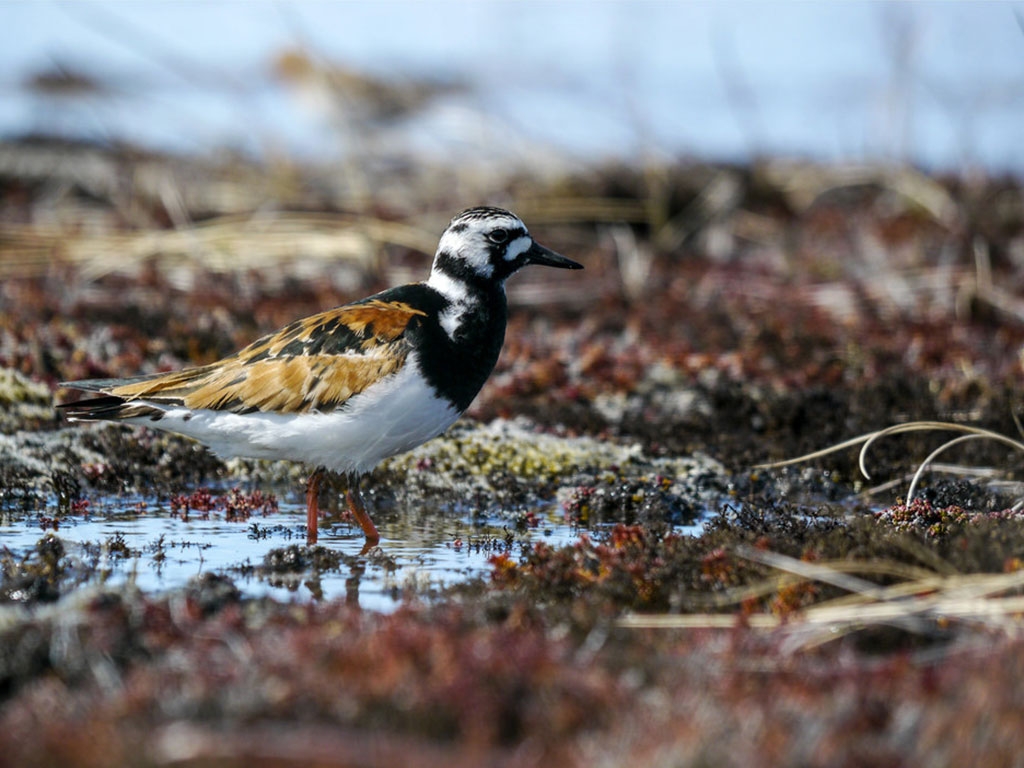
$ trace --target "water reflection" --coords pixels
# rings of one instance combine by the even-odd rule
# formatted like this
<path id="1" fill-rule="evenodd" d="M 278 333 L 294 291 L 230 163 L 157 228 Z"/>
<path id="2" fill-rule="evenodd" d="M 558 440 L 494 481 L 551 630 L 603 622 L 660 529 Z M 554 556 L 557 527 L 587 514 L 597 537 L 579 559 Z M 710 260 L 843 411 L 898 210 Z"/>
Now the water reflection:
<path id="1" fill-rule="evenodd" d="M 387 509 L 379 518 L 380 546 L 363 555 L 363 531 L 337 516 L 322 521 L 319 547 L 305 548 L 305 509 L 302 504 L 281 502 L 277 513 L 229 523 L 221 517 L 191 514 L 186 521 L 170 514 L 165 506 L 139 504 L 139 499 L 121 498 L 103 504 L 101 513 L 61 516 L 56 530 L 43 531 L 43 525 L 52 525 L 52 513 L 6 516 L 0 523 L 0 542 L 14 558 L 31 551 L 45 534 L 59 537 L 82 584 L 132 584 L 148 592 L 178 588 L 202 573 L 219 573 L 229 576 L 246 596 L 292 600 L 343 599 L 374 611 L 393 611 L 406 597 L 428 595 L 436 589 L 489 573 L 491 556 L 505 552 L 517 557 L 538 540 L 559 546 L 577 541 L 580 531 L 566 522 L 557 504 L 535 511 L 538 526 L 517 528 L 515 519 L 497 510 L 483 515 L 466 509 L 440 509 L 421 506 L 413 510 Z"/>

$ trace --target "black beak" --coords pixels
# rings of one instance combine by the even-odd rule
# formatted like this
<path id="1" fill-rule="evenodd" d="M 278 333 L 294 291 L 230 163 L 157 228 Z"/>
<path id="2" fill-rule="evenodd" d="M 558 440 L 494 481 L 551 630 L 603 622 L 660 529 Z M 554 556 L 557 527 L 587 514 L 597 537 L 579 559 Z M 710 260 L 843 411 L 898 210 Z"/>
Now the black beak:
<path id="1" fill-rule="evenodd" d="M 541 245 L 534 241 L 532 246 L 526 253 L 526 260 L 528 264 L 534 264 L 566 269 L 584 269 L 582 265 L 555 252 Z"/>

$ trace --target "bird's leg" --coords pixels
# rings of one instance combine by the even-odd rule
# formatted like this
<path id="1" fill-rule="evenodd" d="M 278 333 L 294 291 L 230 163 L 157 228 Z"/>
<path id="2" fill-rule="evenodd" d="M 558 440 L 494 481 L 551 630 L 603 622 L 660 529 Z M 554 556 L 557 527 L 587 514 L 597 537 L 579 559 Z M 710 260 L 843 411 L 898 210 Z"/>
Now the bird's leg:
<path id="1" fill-rule="evenodd" d="M 351 475 L 348 479 L 348 486 L 346 492 L 346 499 L 349 511 L 365 534 L 366 544 L 363 549 L 364 553 L 378 544 L 380 537 L 376 528 L 365 508 L 360 490 L 360 477 Z"/>
<path id="2" fill-rule="evenodd" d="M 325 467 L 318 467 L 310 476 L 307 482 L 306 491 L 307 517 L 307 545 L 317 544 L 318 532 L 319 506 L 319 496 L 320 488 L 326 473 Z"/>

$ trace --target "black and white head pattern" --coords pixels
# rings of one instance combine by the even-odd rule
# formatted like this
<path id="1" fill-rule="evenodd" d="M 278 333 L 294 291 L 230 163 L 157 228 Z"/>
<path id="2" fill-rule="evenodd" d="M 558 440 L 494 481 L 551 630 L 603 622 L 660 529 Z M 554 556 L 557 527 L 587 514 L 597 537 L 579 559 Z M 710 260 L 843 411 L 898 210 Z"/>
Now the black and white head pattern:
<path id="1" fill-rule="evenodd" d="M 534 243 L 522 221 L 508 210 L 492 207 L 477 207 L 465 211 L 454 217 L 440 239 L 432 271 L 441 271 L 454 280 L 470 284 L 481 282 L 500 283 L 528 263 L 527 253 Z"/>
<path id="2" fill-rule="evenodd" d="M 449 303 L 440 316 L 441 325 L 452 339 L 456 338 L 463 323 L 487 296 L 493 296 L 494 291 L 502 291 L 505 279 L 527 264 L 535 264 L 566 269 L 581 269 L 581 265 L 542 246 L 535 242 L 520 219 L 507 210 L 491 207 L 477 207 L 465 211 L 454 217 L 441 238 L 427 284 L 445 296 Z"/>

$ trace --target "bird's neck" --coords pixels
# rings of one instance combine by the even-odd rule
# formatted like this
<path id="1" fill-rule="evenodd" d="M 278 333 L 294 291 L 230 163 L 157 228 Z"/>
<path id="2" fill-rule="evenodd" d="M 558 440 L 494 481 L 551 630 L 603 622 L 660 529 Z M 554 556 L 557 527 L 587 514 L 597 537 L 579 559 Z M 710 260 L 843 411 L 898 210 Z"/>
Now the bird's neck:
<path id="1" fill-rule="evenodd" d="M 506 304 L 503 281 L 478 279 L 468 279 L 462 275 L 454 275 L 435 264 L 426 284 L 442 295 L 448 302 L 440 317 L 440 323 L 449 337 L 454 341 L 482 330 L 473 327 L 486 318 L 486 324 L 491 325 L 496 314 L 504 322 Z"/>
<path id="2" fill-rule="evenodd" d="M 497 361 L 504 338 L 507 314 L 507 304 L 503 282 L 493 280 L 468 283 L 435 268 L 426 282 L 427 286 L 442 296 L 445 301 L 432 328 L 426 331 L 435 347 L 446 351 L 443 355 L 425 356 L 420 363 L 429 382 L 441 391 L 446 392 L 460 410 L 464 410 L 479 391 Z"/>
<path id="3" fill-rule="evenodd" d="M 472 285 L 460 276 L 453 276 L 447 271 L 435 266 L 432 270 L 426 284 L 441 294 L 452 304 L 462 305 L 474 302 L 479 292 L 477 286 Z"/>
<path id="4" fill-rule="evenodd" d="M 436 289 L 454 303 L 463 303 L 478 295 L 504 291 L 504 279 L 499 279 L 493 276 L 493 270 L 481 272 L 482 266 L 473 266 L 462 259 L 454 257 L 446 251 L 439 251 L 435 257 L 427 284 Z"/>

